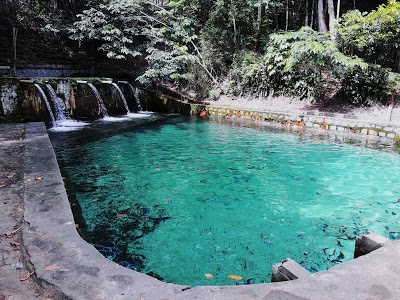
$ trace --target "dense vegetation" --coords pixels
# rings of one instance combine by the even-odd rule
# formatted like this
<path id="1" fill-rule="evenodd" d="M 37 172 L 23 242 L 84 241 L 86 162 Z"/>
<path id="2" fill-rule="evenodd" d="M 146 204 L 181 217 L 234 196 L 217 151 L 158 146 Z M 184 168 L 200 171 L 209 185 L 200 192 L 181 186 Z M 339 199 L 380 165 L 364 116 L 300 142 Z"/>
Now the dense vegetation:
<path id="1" fill-rule="evenodd" d="M 57 55 L 68 58 L 69 62 L 95 61 L 117 66 L 135 77 L 142 84 L 169 82 L 182 88 L 189 87 L 200 97 L 217 98 L 221 92 L 237 95 L 291 95 L 316 101 L 331 98 L 359 105 L 369 105 L 377 101 L 386 101 L 395 91 L 390 72 L 400 72 L 400 4 L 395 0 L 381 1 L 329 0 L 161 0 L 150 1 L 129 0 L 4 0 L 5 4 L 0 7 L 0 22 L 4 25 L 1 34 L 12 41 L 8 50 L 3 48 L 0 53 L 10 63 L 18 64 L 18 59 L 27 48 L 29 53 L 36 53 L 25 41 L 30 36 L 36 36 L 50 49 L 57 44 Z M 52 63 L 44 58 L 37 63 Z"/>

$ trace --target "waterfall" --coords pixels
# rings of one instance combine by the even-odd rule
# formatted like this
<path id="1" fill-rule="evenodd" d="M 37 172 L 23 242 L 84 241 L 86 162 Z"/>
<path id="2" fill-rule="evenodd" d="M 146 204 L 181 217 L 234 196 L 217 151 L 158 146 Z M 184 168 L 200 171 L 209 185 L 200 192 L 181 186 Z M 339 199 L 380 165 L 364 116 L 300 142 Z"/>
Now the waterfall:
<path id="1" fill-rule="evenodd" d="M 99 106 L 100 106 L 103 117 L 108 117 L 108 113 L 104 103 L 103 99 L 102 99 L 100 94 L 96 88 L 92 83 L 88 82 L 85 83 L 93 90 L 93 91 L 97 99 Z M 80 83 L 79 81 L 78 83 Z"/>
<path id="2" fill-rule="evenodd" d="M 115 83 L 111 82 L 112 86 L 113 85 L 120 95 L 123 102 L 125 108 L 128 114 L 130 113 L 129 107 L 128 106 L 127 101 L 122 91 L 119 86 Z"/>
<path id="3" fill-rule="evenodd" d="M 54 108 L 55 108 L 55 116 L 57 121 L 63 121 L 69 119 L 68 113 L 67 113 L 65 109 L 65 105 L 62 100 L 62 99 L 58 97 L 52 86 L 48 83 L 47 82 L 46 87 L 50 95 L 50 99 L 52 100 Z"/>
<path id="4" fill-rule="evenodd" d="M 39 84 L 35 83 L 34 84 L 35 88 L 36 87 L 40 94 L 42 98 L 42 99 L 45 103 L 51 118 L 53 125 L 56 126 L 56 123 L 55 118 L 51 109 L 51 107 L 47 97 L 45 93 Z"/>
<path id="5" fill-rule="evenodd" d="M 131 84 L 129 82 L 127 83 L 132 92 L 135 99 L 137 105 L 138 111 L 142 111 L 143 110 L 140 103 L 140 90 L 136 87 L 135 87 Z"/>

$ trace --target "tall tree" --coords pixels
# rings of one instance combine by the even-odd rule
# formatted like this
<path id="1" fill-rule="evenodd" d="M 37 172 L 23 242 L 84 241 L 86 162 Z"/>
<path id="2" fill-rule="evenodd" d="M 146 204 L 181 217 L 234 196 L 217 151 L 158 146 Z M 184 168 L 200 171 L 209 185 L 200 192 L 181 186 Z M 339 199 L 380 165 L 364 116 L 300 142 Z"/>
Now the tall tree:
<path id="1" fill-rule="evenodd" d="M 329 24 L 329 32 L 330 30 L 333 34 L 335 30 L 335 23 L 336 21 L 335 12 L 333 0 L 327 0 L 328 2 L 328 6 Z"/>
<path id="2" fill-rule="evenodd" d="M 324 10 L 324 1 L 322 0 L 318 0 L 318 27 L 320 32 L 326 32 L 328 31 L 325 19 Z"/>

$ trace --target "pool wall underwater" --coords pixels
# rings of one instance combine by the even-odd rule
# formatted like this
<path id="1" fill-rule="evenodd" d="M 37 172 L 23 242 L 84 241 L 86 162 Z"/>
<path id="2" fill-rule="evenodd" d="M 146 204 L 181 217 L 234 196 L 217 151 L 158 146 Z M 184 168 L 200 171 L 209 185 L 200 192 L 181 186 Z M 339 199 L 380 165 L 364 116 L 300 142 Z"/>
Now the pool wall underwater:
<path id="1" fill-rule="evenodd" d="M 54 153 L 44 123 L 27 123 L 26 128 L 25 166 L 24 175 L 25 193 L 24 197 L 25 205 L 24 219 L 31 226 L 23 231 L 23 239 L 27 254 L 35 269 L 36 278 L 41 284 L 51 286 L 59 291 L 60 299 L 233 299 L 384 299 L 396 299 L 400 294 L 399 277 L 400 241 L 390 241 L 375 235 L 369 235 L 358 238 L 360 254 L 370 253 L 327 270 L 312 274 L 303 273 L 294 266 L 279 263 L 274 267 L 290 280 L 291 274 L 298 278 L 294 280 L 275 283 L 235 286 L 197 287 L 193 288 L 161 282 L 151 277 L 120 266 L 104 258 L 96 249 L 81 238 L 76 229 L 68 198 Z M 35 180 L 36 176 L 44 176 L 43 180 Z"/>

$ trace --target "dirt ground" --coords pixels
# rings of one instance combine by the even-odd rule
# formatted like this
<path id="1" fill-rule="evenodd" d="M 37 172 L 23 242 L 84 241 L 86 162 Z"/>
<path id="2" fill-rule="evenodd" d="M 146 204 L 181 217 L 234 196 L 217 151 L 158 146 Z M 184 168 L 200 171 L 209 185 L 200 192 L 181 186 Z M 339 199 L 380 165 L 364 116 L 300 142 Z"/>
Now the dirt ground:
<path id="1" fill-rule="evenodd" d="M 25 124 L 6 124 L 0 126 L 0 300 L 30 300 L 35 299 L 44 300 L 57 299 L 52 297 L 52 293 L 39 285 L 35 280 L 34 270 L 32 266 L 29 262 L 29 257 L 25 254 L 21 236 L 21 232 L 30 225 L 23 221 L 24 208 L 23 181 L 24 176 L 23 161 L 25 128 Z"/>

